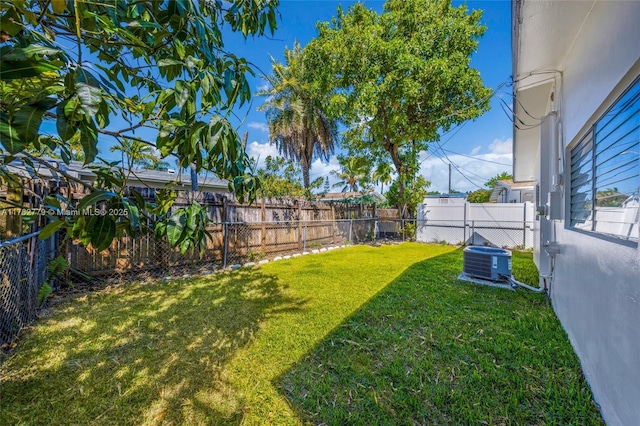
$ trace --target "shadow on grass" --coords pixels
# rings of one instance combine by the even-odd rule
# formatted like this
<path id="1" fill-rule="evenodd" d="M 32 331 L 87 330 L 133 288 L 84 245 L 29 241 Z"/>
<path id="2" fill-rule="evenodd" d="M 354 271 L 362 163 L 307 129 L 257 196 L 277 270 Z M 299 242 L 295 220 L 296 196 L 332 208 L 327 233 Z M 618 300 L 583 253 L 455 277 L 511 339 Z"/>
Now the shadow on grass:
<path id="1" fill-rule="evenodd" d="M 546 307 L 544 296 L 520 291 L 515 292 L 455 281 L 462 268 L 462 251 L 458 250 L 413 265 L 337 328 L 274 383 L 284 394 L 303 422 L 318 424 L 565 424 L 601 424 L 602 420 L 592 402 L 592 395 L 581 373 L 578 361 L 565 334 L 551 309 Z M 530 255 L 513 252 L 514 275 L 519 280 L 536 286 L 537 272 Z"/>
<path id="2" fill-rule="evenodd" d="M 249 344 L 264 320 L 283 312 L 303 309 L 305 300 L 284 296 L 283 285 L 273 276 L 255 270 L 220 276 L 147 285 L 138 284 L 119 289 L 88 295 L 58 306 L 52 316 L 44 319 L 21 339 L 19 349 L 0 366 L 0 424 L 240 424 L 243 418 L 243 402 L 224 375 L 224 367 L 239 349 Z"/>

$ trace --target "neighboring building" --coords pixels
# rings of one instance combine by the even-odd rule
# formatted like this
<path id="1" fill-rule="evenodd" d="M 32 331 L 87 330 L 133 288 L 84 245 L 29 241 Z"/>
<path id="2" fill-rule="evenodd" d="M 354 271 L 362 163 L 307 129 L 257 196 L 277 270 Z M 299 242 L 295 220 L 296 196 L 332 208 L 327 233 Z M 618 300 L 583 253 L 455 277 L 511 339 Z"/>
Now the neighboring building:
<path id="1" fill-rule="evenodd" d="M 497 180 L 490 196 L 490 202 L 503 203 L 511 203 L 534 202 L 534 181 L 513 182 L 511 179 Z"/>
<path id="2" fill-rule="evenodd" d="M 153 197 L 154 191 L 161 188 L 168 188 L 183 191 L 192 190 L 192 184 L 189 172 L 177 172 L 173 170 L 164 171 L 135 169 L 130 171 L 125 170 L 128 186 L 140 190 L 144 197 Z M 64 164 L 60 159 L 47 159 L 47 162 L 70 176 L 90 185 L 96 181 L 96 175 L 91 168 L 98 166 L 94 164 L 86 165 L 79 161 L 71 161 L 69 165 Z M 50 169 L 42 165 L 33 164 L 38 168 L 31 172 L 19 158 L 8 165 L 9 171 L 28 179 L 33 178 L 32 173 L 35 172 L 41 181 L 53 182 L 57 180 L 64 180 L 62 176 L 55 176 Z M 210 193 L 229 193 L 228 182 L 210 175 L 198 175 L 198 191 Z"/>
<path id="3" fill-rule="evenodd" d="M 514 182 L 535 181 L 535 202 L 539 215 L 535 223 L 535 260 L 541 275 L 540 282 L 549 286 L 554 309 L 569 337 L 606 422 L 611 425 L 640 425 L 640 267 L 638 195 L 640 181 L 640 1 L 568 1 L 514 0 L 512 4 L 514 107 Z"/>
<path id="4" fill-rule="evenodd" d="M 466 194 L 462 193 L 454 193 L 452 194 L 445 194 L 427 195 L 424 199 L 424 203 L 426 206 L 443 205 L 464 205 L 466 201 Z"/>

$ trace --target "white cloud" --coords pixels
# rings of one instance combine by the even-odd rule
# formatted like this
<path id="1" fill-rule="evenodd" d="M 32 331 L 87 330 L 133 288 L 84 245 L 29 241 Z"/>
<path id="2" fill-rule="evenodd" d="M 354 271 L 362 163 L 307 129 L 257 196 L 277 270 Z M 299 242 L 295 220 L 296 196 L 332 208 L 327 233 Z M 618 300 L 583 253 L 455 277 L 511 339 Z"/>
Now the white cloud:
<path id="1" fill-rule="evenodd" d="M 310 180 L 312 182 L 320 177 L 324 179 L 324 178 L 329 177 L 330 186 L 338 181 L 331 171 L 340 171 L 340 166 L 336 156 L 331 156 L 328 163 L 324 162 L 319 159 L 314 160 L 311 165 L 310 172 Z M 331 192 L 335 192 L 341 190 L 338 188 L 331 188 Z"/>
<path id="2" fill-rule="evenodd" d="M 482 147 L 479 145 L 475 147 L 474 147 L 469 154 L 470 155 L 475 155 L 480 151 Z"/>
<path id="3" fill-rule="evenodd" d="M 491 153 L 498 154 L 512 154 L 512 140 L 513 139 L 509 138 L 505 140 L 496 139 L 489 145 L 489 149 Z"/>
<path id="4" fill-rule="evenodd" d="M 251 122 L 247 124 L 247 127 L 258 130 L 265 133 L 269 133 L 269 128 L 267 124 L 259 122 Z"/>
<path id="5" fill-rule="evenodd" d="M 266 157 L 270 156 L 274 157 L 279 155 L 278 151 L 275 145 L 267 143 L 261 143 L 254 141 L 247 145 L 246 150 L 247 154 L 252 158 L 257 161 L 259 167 L 264 166 Z"/>
<path id="6" fill-rule="evenodd" d="M 261 85 L 257 86 L 257 91 L 265 91 L 269 89 L 269 86 L 266 82 Z"/>
<path id="7" fill-rule="evenodd" d="M 505 140 L 495 139 L 489 146 L 489 153 L 476 155 L 479 151 L 478 146 L 471 151 L 473 158 L 456 154 L 449 154 L 447 158 L 439 158 L 426 152 L 420 153 L 421 166 L 420 170 L 422 175 L 431 182 L 430 191 L 448 192 L 449 166 L 449 159 L 453 165 L 451 174 L 452 188 L 462 192 L 472 191 L 484 187 L 484 183 L 496 175 L 505 171 L 512 173 L 512 141 L 510 138 Z"/>

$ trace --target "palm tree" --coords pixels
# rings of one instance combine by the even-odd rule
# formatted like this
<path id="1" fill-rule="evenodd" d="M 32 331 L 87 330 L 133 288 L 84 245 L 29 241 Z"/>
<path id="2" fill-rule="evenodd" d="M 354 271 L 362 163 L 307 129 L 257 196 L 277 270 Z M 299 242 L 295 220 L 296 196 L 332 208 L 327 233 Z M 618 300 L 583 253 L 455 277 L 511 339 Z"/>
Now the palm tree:
<path id="1" fill-rule="evenodd" d="M 310 187 L 309 171 L 314 157 L 328 161 L 334 150 L 334 146 L 337 140 L 337 127 L 334 120 L 328 117 L 323 108 L 323 100 L 314 94 L 305 80 L 305 72 L 303 62 L 303 50 L 296 41 L 292 50 L 285 48 L 285 63 L 281 64 L 271 57 L 273 75 L 266 78 L 271 88 L 258 92 L 257 96 L 267 96 L 266 102 L 257 109 L 265 111 L 269 127 L 270 138 L 284 157 L 300 163 L 302 167 L 303 181 L 305 189 Z"/>
<path id="2" fill-rule="evenodd" d="M 125 163 L 125 158 L 127 167 L 130 171 L 134 165 L 141 166 L 144 168 L 151 169 L 156 165 L 162 163 L 156 156 L 152 147 L 138 140 L 123 138 L 118 140 L 117 144 L 111 147 L 111 152 L 120 151 L 123 157 L 122 161 Z"/>
<path id="3" fill-rule="evenodd" d="M 372 180 L 376 185 L 381 183 L 381 189 L 380 193 L 384 195 L 384 184 L 390 184 L 393 180 L 392 173 L 393 169 L 390 163 L 386 162 L 378 163 L 372 174 Z"/>
<path id="4" fill-rule="evenodd" d="M 341 166 L 341 171 L 330 171 L 335 177 L 341 179 L 332 186 L 337 187 L 342 186 L 341 192 L 345 192 L 349 191 L 354 192 L 358 192 L 361 188 L 365 188 L 367 185 L 369 177 L 368 168 L 366 162 L 362 158 L 356 157 L 339 157 L 339 162 Z"/>

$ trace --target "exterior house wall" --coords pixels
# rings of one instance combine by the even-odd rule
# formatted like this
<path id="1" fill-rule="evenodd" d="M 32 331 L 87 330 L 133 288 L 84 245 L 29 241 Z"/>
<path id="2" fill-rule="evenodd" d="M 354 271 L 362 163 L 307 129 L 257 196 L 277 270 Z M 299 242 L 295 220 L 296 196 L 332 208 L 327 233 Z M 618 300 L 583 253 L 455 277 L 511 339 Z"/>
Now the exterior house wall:
<path id="1" fill-rule="evenodd" d="M 541 190 L 540 204 L 545 204 L 547 194 L 558 182 L 553 179 L 563 173 L 565 184 L 556 186 L 564 197 L 563 219 L 554 221 L 540 217 L 536 224 L 537 261 L 543 274 L 545 258 L 553 275 L 551 290 L 553 306 L 573 345 L 606 422 L 611 425 L 640 425 L 640 250 L 637 242 L 572 229 L 569 225 L 570 171 L 570 149 L 640 74 L 640 2 L 618 2 L 596 1 L 569 49 L 558 59 L 561 75 L 555 87 L 555 109 L 559 113 L 541 125 L 538 180 Z M 553 140 L 556 136 L 565 161 L 554 171 L 553 158 Z M 557 243 L 559 254 L 546 256 L 544 244 L 548 241 Z M 519 56 L 528 55 L 523 49 Z"/>

